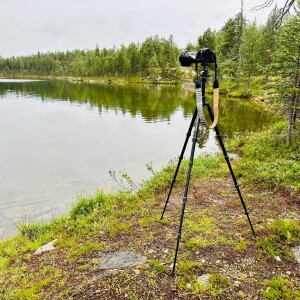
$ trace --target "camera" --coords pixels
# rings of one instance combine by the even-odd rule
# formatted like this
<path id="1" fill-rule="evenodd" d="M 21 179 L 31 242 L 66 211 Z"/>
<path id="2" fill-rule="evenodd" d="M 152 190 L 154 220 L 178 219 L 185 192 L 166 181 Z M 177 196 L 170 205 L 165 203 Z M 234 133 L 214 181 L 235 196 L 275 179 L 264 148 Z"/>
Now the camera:
<path id="1" fill-rule="evenodd" d="M 204 48 L 196 52 L 193 52 L 185 50 L 182 51 L 179 57 L 180 65 L 184 67 L 188 67 L 191 66 L 194 62 L 195 64 L 199 63 L 203 66 L 208 66 L 212 64 L 216 63 L 216 55 L 213 51 L 208 48 Z"/>

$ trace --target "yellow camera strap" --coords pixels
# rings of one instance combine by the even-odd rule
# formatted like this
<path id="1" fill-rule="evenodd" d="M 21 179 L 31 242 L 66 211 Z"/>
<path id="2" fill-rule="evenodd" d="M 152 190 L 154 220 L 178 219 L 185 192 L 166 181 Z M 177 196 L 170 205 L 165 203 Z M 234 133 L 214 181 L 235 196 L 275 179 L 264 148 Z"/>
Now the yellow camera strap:
<path id="1" fill-rule="evenodd" d="M 219 110 L 218 106 L 219 102 L 219 85 L 217 80 L 215 80 L 213 86 L 213 106 L 214 118 L 213 122 L 210 127 L 212 129 L 217 125 L 219 116 Z"/>

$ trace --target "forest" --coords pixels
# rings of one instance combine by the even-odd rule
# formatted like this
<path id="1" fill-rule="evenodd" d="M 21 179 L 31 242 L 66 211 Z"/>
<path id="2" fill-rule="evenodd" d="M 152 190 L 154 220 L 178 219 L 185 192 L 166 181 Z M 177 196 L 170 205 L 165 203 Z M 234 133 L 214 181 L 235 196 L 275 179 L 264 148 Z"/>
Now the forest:
<path id="1" fill-rule="evenodd" d="M 197 51 L 202 48 L 210 48 L 216 52 L 218 60 L 219 77 L 228 96 L 251 97 L 259 95 L 263 100 L 268 98 L 269 93 L 276 100 L 276 104 L 289 117 L 287 143 L 291 142 L 293 129 L 300 127 L 297 123 L 300 117 L 300 94 L 299 90 L 300 82 L 300 12 L 296 9 L 290 14 L 286 14 L 278 27 L 278 16 L 279 10 L 275 7 L 270 13 L 268 19 L 264 25 L 258 25 L 255 21 L 249 22 L 242 11 L 226 21 L 223 27 L 218 30 L 206 29 L 194 43 L 190 42 L 186 46 L 186 50 Z M 147 81 L 180 83 L 185 80 L 191 80 L 193 71 L 187 72 L 180 67 L 178 59 L 180 51 L 171 34 L 169 38 L 160 37 L 156 35 L 145 39 L 142 43 L 131 43 L 127 46 L 123 45 L 109 49 L 99 49 L 98 45 L 92 50 L 81 50 L 77 49 L 72 51 L 48 53 L 39 53 L 27 56 L 4 58 L 0 57 L 0 75 L 7 77 L 26 77 L 31 76 L 52 77 L 98 78 L 107 80 L 122 79 L 126 81 L 137 82 Z M 300 130 L 296 130 L 300 136 Z"/>

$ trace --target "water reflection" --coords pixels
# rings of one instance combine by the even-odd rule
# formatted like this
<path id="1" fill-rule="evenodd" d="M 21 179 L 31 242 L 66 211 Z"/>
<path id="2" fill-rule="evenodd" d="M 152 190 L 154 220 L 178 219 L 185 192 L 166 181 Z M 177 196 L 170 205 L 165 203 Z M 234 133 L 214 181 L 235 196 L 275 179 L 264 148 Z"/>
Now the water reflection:
<path id="1" fill-rule="evenodd" d="M 116 85 L 102 84 L 72 83 L 65 81 L 52 80 L 50 81 L 14 82 L 0 82 L 0 96 L 4 97 L 9 92 L 13 92 L 22 97 L 26 95 L 34 95 L 38 97 L 43 101 L 63 101 L 75 104 L 87 104 L 92 108 L 97 107 L 100 115 L 112 110 L 117 114 L 129 112 L 132 117 L 139 115 L 147 122 L 151 122 L 170 121 L 171 115 L 177 110 L 181 110 L 185 118 L 191 116 L 194 110 L 195 105 L 194 94 L 192 91 L 184 90 L 178 87 L 170 86 L 159 86 L 151 85 L 145 86 L 130 84 L 132 85 Z M 241 99 L 231 99 L 221 95 L 220 100 L 220 117 L 219 126 L 223 134 L 232 137 L 234 133 L 246 131 L 254 131 L 260 129 L 270 121 L 271 115 L 249 100 Z M 211 96 L 207 95 L 209 101 Z"/>
<path id="2" fill-rule="evenodd" d="M 2 227 L 4 237 L 16 231 L 14 224 L 24 218 L 38 220 L 50 217 L 59 211 L 65 210 L 68 204 L 75 200 L 77 193 L 92 192 L 97 188 L 112 189 L 114 183 L 107 173 L 111 169 L 118 171 L 125 169 L 137 183 L 150 175 L 145 166 L 147 162 L 152 161 L 155 170 L 159 169 L 171 159 L 179 155 L 195 106 L 194 93 L 172 86 L 107 85 L 76 83 L 62 81 L 2 82 L 0 80 L 0 219 L 0 236 Z M 220 110 L 220 129 L 223 134 L 229 136 L 249 130 L 259 130 L 271 120 L 271 116 L 255 105 L 243 100 L 225 99 L 221 97 Z M 215 152 L 217 148 L 213 131 L 207 131 L 200 138 L 196 155 L 202 151 Z M 189 147 L 185 153 L 189 157 Z"/>

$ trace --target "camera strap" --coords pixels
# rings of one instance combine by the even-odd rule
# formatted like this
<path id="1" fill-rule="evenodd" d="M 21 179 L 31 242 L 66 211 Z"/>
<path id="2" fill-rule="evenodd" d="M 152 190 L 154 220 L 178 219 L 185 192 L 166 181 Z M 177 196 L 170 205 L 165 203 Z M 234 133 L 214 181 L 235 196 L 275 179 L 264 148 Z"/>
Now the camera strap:
<path id="1" fill-rule="evenodd" d="M 215 79 L 214 83 L 213 84 L 213 104 L 214 118 L 213 122 L 210 127 L 212 129 L 216 126 L 218 121 L 219 115 L 219 111 L 218 107 L 219 101 L 219 85 L 217 80 Z"/>
<path id="2" fill-rule="evenodd" d="M 202 95 L 202 91 L 200 83 L 197 80 L 196 85 L 196 102 L 198 114 L 200 121 L 205 128 L 209 129 L 209 127 L 205 118 L 203 110 Z"/>

